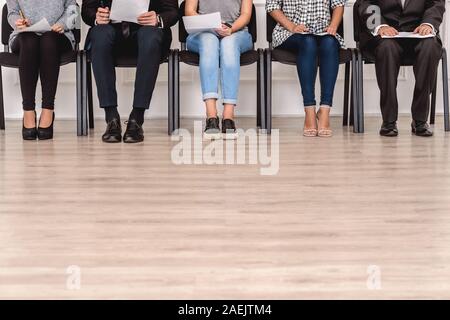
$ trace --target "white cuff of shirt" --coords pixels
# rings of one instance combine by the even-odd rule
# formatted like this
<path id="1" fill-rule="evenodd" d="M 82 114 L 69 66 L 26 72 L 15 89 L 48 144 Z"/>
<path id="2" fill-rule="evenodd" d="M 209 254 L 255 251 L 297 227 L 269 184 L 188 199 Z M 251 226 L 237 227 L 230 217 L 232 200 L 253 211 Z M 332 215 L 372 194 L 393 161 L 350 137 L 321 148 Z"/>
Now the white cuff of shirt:
<path id="1" fill-rule="evenodd" d="M 377 37 L 379 30 L 383 27 L 389 26 L 386 24 L 382 24 L 378 26 L 377 26 L 372 33 L 375 37 L 376 35 Z"/>
<path id="2" fill-rule="evenodd" d="M 435 29 L 433 25 L 429 23 L 423 23 L 420 25 L 427 25 L 431 27 L 432 29 L 433 36 L 434 34 L 436 37 L 436 33 L 437 34 Z"/>

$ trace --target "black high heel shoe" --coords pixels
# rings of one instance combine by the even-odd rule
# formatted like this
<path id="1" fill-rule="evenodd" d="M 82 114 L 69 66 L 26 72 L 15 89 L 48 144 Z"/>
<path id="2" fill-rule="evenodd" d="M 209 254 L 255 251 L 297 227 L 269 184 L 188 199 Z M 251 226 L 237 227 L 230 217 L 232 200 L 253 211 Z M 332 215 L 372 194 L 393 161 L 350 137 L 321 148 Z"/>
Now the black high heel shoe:
<path id="1" fill-rule="evenodd" d="M 37 132 L 38 130 L 38 139 L 41 140 L 48 140 L 53 139 L 53 129 L 55 117 L 55 113 L 53 111 L 53 116 L 51 125 L 50 126 L 46 128 L 41 128 L 39 125 Z M 39 123 L 40 125 L 40 121 L 39 119 Z"/>
<path id="2" fill-rule="evenodd" d="M 27 140 L 31 141 L 32 140 L 36 140 L 38 136 L 38 131 L 36 126 L 36 124 L 34 128 L 26 128 L 24 125 L 24 118 L 23 120 L 23 125 L 22 132 L 23 140 Z M 34 111 L 35 117 L 35 124 L 37 119 L 36 111 Z"/>

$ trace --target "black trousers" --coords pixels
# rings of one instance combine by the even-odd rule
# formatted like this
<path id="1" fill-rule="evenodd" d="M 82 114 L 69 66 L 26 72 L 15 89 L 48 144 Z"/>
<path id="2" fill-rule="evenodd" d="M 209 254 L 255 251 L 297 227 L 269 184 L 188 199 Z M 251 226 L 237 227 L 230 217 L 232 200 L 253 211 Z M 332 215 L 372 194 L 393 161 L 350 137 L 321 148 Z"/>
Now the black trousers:
<path id="1" fill-rule="evenodd" d="M 437 38 L 428 38 L 424 39 L 380 39 L 376 45 L 374 50 L 375 58 L 375 65 L 378 84 L 381 92 L 380 103 L 384 122 L 393 122 L 398 120 L 398 113 L 397 83 L 401 62 L 405 60 L 413 61 L 413 68 L 416 81 L 411 110 L 413 119 L 419 121 L 427 121 L 430 107 L 430 97 L 436 78 L 438 65 L 442 54 L 442 46 L 440 42 Z"/>
<path id="2" fill-rule="evenodd" d="M 116 86 L 115 57 L 116 53 L 125 51 L 137 54 L 137 64 L 133 108 L 141 108 L 148 109 L 150 105 L 158 74 L 163 51 L 164 32 L 159 28 L 147 26 L 142 26 L 131 30 L 130 36 L 125 39 L 120 24 L 111 24 L 107 25 L 99 25 L 92 28 L 90 32 L 90 51 L 93 70 L 96 82 L 100 107 L 110 107 L 118 105 Z"/>
<path id="3" fill-rule="evenodd" d="M 35 101 L 37 82 L 40 76 L 42 90 L 42 108 L 53 110 L 59 75 L 61 54 L 67 51 L 72 50 L 72 46 L 68 38 L 62 34 L 51 32 L 47 32 L 40 36 L 34 33 L 27 32 L 18 35 L 11 48 L 13 52 L 19 54 L 19 72 L 21 89 L 23 100 L 23 109 L 27 111 L 33 111 L 36 105 Z"/>

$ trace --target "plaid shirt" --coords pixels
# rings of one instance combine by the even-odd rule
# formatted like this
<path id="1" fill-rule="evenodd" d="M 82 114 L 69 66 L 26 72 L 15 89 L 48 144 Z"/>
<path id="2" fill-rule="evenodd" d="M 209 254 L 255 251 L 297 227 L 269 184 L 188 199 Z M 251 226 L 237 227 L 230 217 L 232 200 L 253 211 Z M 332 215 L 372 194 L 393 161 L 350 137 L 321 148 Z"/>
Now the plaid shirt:
<path id="1" fill-rule="evenodd" d="M 330 6 L 332 10 L 337 7 L 344 6 L 347 0 L 267 0 L 266 5 L 267 13 L 276 10 L 281 10 L 289 20 L 298 25 L 302 24 L 306 26 L 311 34 L 322 34 L 329 25 L 331 21 L 331 17 Z M 279 24 L 277 24 L 273 32 L 273 46 L 276 47 L 285 42 L 293 33 L 292 33 Z M 336 37 L 343 49 L 345 45 L 343 38 L 337 34 Z"/>

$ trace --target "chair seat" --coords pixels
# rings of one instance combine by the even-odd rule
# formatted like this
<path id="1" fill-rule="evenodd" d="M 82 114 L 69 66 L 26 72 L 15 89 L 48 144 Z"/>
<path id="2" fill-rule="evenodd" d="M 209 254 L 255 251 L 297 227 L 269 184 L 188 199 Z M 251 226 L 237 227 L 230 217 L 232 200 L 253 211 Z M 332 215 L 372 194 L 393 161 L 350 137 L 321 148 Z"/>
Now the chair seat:
<path id="1" fill-rule="evenodd" d="M 375 62 L 375 58 L 374 54 L 365 50 L 362 50 L 361 52 L 363 56 L 364 62 L 366 64 L 374 64 Z M 415 59 L 414 57 L 410 57 L 406 56 L 402 61 L 401 66 L 405 66 L 403 67 L 409 66 L 413 66 L 415 61 Z M 445 47 L 444 49 L 443 47 L 441 59 L 444 54 Z"/>
<path id="2" fill-rule="evenodd" d="M 128 51 L 123 51 L 118 54 L 115 59 L 115 61 L 116 67 L 121 68 L 135 68 L 137 65 L 137 54 L 138 53 L 127 50 Z M 168 62 L 168 57 L 170 53 L 169 51 L 162 59 L 160 63 L 164 63 Z M 92 62 L 89 56 L 88 57 L 88 62 Z"/>
<path id="3" fill-rule="evenodd" d="M 278 48 L 276 48 L 272 50 L 272 60 L 275 61 L 285 64 L 292 65 L 296 65 L 296 58 L 297 60 L 296 54 L 291 51 L 284 49 Z M 339 62 L 341 64 L 349 62 L 352 60 L 352 53 L 350 49 L 340 49 L 340 53 Z"/>
<path id="4" fill-rule="evenodd" d="M 17 54 L 7 52 L 3 52 L 1 53 L 0 54 L 0 65 L 4 67 L 17 68 L 19 67 L 19 55 Z M 64 53 L 63 53 L 61 57 L 61 66 L 76 62 L 77 58 L 77 52 L 75 51 L 68 51 Z"/>
<path id="5" fill-rule="evenodd" d="M 180 61 L 189 65 L 196 66 L 200 65 L 199 64 L 199 54 L 188 51 L 184 50 L 179 52 L 179 57 Z M 257 62 L 259 58 L 259 54 L 256 50 L 253 50 L 246 52 L 241 55 L 241 66 L 245 66 L 250 65 Z"/>

